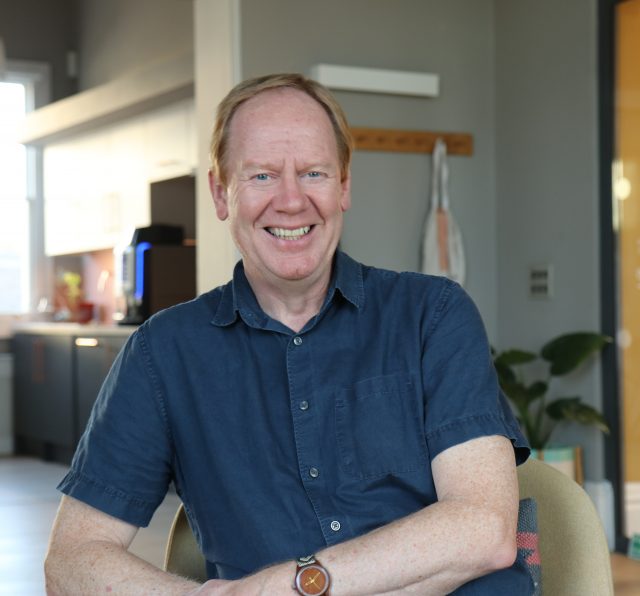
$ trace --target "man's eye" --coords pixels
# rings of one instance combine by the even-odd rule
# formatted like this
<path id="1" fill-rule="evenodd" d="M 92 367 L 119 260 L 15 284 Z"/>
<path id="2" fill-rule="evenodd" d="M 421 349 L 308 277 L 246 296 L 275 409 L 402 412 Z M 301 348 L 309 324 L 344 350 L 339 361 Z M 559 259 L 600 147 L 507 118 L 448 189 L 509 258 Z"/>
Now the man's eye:
<path id="1" fill-rule="evenodd" d="M 258 173 L 254 178 L 259 181 L 266 181 L 270 178 L 268 174 L 264 173 Z"/>
<path id="2" fill-rule="evenodd" d="M 321 172 L 316 171 L 312 171 L 305 174 L 310 178 L 318 178 L 322 176 Z"/>

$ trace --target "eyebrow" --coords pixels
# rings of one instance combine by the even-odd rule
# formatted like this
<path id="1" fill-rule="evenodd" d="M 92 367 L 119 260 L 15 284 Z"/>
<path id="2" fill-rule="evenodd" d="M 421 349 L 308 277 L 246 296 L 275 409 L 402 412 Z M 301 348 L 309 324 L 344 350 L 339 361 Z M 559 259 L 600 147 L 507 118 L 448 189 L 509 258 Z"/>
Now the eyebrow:
<path id="1" fill-rule="evenodd" d="M 239 170 L 239 173 L 245 173 L 257 170 L 279 171 L 283 163 L 269 162 L 247 161 L 242 164 Z M 298 171 L 313 170 L 317 169 L 322 170 L 331 170 L 335 166 L 329 162 L 308 162 L 307 164 L 303 164 L 302 167 L 298 168 Z M 336 169 L 339 169 L 339 164 L 335 164 Z"/>
<path id="2" fill-rule="evenodd" d="M 239 171 L 244 172 L 256 170 L 264 170 L 262 169 L 271 170 L 275 170 L 279 169 L 280 165 L 275 162 L 265 162 L 251 161 L 247 161 L 241 164 Z"/>

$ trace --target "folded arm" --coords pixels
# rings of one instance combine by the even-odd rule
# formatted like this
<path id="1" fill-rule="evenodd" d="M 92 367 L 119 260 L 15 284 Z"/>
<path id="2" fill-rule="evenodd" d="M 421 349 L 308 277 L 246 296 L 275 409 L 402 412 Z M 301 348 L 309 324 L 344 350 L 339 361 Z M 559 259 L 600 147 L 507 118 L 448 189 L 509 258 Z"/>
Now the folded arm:
<path id="1" fill-rule="evenodd" d="M 438 502 L 414 514 L 396 521 L 359 539 L 336 546 L 318 555 L 335 576 L 333 594 L 386 594 L 391 593 L 446 594 L 473 579 L 512 565 L 516 556 L 516 539 L 518 500 L 518 488 L 513 449 L 509 439 L 495 436 L 472 440 L 444 451 L 433 460 L 432 467 Z"/>
<path id="2" fill-rule="evenodd" d="M 45 565 L 46 588 L 48 596 L 109 593 L 114 594 L 151 594 L 182 595 L 198 587 L 197 583 L 164 572 L 127 551 L 139 528 L 106 514 L 71 497 L 63 496 L 53 527 Z"/>
<path id="3" fill-rule="evenodd" d="M 331 596 L 386 594 L 447 594 L 471 580 L 491 572 L 511 566 L 515 560 L 518 501 L 518 489 L 513 448 L 509 440 L 499 435 L 472 440 L 446 450 L 433 459 L 432 470 L 439 501 L 420 511 L 396 521 L 366 535 L 323 550 L 316 555 L 332 576 Z M 231 582 L 217 594 L 284 594 L 294 574 L 293 565 L 288 563 L 265 570 L 240 582 Z"/>
<path id="4" fill-rule="evenodd" d="M 386 594 L 446 594 L 474 578 L 512 565 L 516 555 L 516 538 L 518 490 L 513 451 L 510 441 L 504 437 L 495 436 L 475 439 L 448 449 L 437 456 L 431 465 L 438 498 L 437 503 L 358 538 L 327 548 L 315 555 L 329 571 L 332 579 L 331 596 Z M 48 594 L 68 594 L 109 592 L 115 594 L 239 594 L 243 596 L 294 593 L 292 585 L 296 564 L 288 562 L 273 566 L 239 581 L 212 580 L 201 586 L 188 580 L 165 573 L 127 552 L 137 528 L 98 511 L 73 499 L 64 497 L 54 526 L 46 567 Z"/>

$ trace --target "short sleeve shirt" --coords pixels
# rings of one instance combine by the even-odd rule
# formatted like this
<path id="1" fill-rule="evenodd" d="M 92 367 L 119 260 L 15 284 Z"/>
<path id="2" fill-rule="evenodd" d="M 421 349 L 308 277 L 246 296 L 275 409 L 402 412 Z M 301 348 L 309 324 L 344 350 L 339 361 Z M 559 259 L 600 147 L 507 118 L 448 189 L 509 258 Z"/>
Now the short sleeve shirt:
<path id="1" fill-rule="evenodd" d="M 437 502 L 430 462 L 443 450 L 477 437 L 499 435 L 510 438 L 518 464 L 527 458 L 528 446 L 498 386 L 484 327 L 476 307 L 461 287 L 448 279 L 414 273 L 399 273 L 363 266 L 339 251 L 335 258 L 332 281 L 321 311 L 297 333 L 263 313 L 239 263 L 230 282 L 189 302 L 160 312 L 138 328 L 119 355 L 102 388 L 70 469 L 58 488 L 65 493 L 136 526 L 146 526 L 173 481 L 206 558 L 210 577 L 236 579 L 274 562 L 288 560 L 358 536 Z M 525 580 L 519 561 L 513 568 L 481 578 L 460 589 L 459 594 L 527 593 L 502 590 Z"/>

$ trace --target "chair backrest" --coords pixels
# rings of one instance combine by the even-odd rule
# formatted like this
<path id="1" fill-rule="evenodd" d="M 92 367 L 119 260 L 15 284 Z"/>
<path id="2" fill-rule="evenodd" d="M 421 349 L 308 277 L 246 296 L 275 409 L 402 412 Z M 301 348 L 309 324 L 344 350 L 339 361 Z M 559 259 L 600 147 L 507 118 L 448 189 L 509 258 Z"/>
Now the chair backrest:
<path id="1" fill-rule="evenodd" d="M 613 586 L 610 555 L 604 530 L 601 521 L 590 497 L 577 483 L 548 465 L 536 459 L 530 459 L 518 468 L 520 499 L 531 497 L 537 502 L 539 542 L 542 576 L 542 588 L 545 596 L 561 596 L 573 594 L 584 596 L 604 596 L 613 595 Z"/>
<path id="2" fill-rule="evenodd" d="M 532 459 L 517 468 L 521 499 L 531 497 L 536 500 L 538 513 L 539 545 L 541 560 L 543 593 L 547 596 L 563 596 L 575 594 L 582 596 L 608 596 L 613 595 L 610 555 L 603 527 L 590 497 L 576 482 L 541 461 Z M 189 525 L 182 505 L 180 505 L 171 528 L 165 555 L 165 570 L 186 577 L 201 581 L 206 581 L 205 561 Z"/>
<path id="3" fill-rule="evenodd" d="M 207 578 L 205 560 L 189 525 L 183 505 L 181 503 L 174 518 L 170 531 L 165 553 L 164 570 L 172 573 L 198 581 L 204 582 Z"/>

